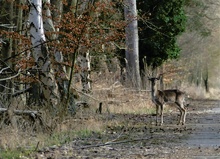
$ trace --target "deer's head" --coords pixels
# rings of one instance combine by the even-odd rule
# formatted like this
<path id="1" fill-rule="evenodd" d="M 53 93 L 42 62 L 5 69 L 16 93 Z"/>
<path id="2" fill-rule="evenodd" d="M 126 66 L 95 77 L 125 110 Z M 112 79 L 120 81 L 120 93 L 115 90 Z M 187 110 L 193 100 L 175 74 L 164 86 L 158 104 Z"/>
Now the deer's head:
<path id="1" fill-rule="evenodd" d="M 152 82 L 152 83 L 156 83 L 156 81 L 161 79 L 162 74 L 160 74 L 156 77 L 149 77 L 148 75 L 148 80 Z"/>
<path id="2" fill-rule="evenodd" d="M 148 75 L 148 80 L 150 81 L 152 90 L 155 91 L 157 89 L 156 82 L 161 79 L 162 74 L 158 74 L 160 75 L 157 75 L 157 77 L 149 77 Z"/>

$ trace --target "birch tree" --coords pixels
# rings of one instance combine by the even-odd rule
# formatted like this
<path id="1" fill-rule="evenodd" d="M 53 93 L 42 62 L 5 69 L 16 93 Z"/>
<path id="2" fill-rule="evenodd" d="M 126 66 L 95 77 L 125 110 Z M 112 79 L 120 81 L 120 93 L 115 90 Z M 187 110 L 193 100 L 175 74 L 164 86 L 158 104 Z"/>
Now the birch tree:
<path id="1" fill-rule="evenodd" d="M 55 78 L 58 82 L 59 90 L 61 93 L 63 98 L 66 95 L 67 91 L 67 82 L 66 82 L 68 79 L 66 71 L 66 67 L 63 65 L 61 64 L 64 62 L 64 58 L 62 53 L 54 44 L 52 51 L 53 51 L 54 59 L 56 62 L 56 66 L 54 63 L 53 68 L 56 72 L 55 74 Z M 50 8 L 51 5 L 50 0 L 45 0 L 43 4 L 44 7 L 43 8 L 45 15 L 43 19 L 44 25 L 44 30 L 50 33 L 48 34 L 47 38 L 50 40 L 53 40 L 55 44 L 58 43 L 60 43 L 58 39 L 58 35 L 59 29 L 56 30 L 54 26 L 54 24 L 51 13 Z M 56 17 L 56 21 L 55 23 L 59 23 L 61 18 L 62 6 L 62 1 L 55 2 L 57 8 L 60 12 L 61 13 L 54 12 Z M 55 33 L 56 31 L 56 35 Z"/>
<path id="2" fill-rule="evenodd" d="M 79 72 L 81 79 L 82 87 L 82 91 L 88 93 L 91 91 L 91 87 L 90 72 L 91 71 L 90 66 L 90 57 L 89 48 L 85 47 L 87 46 L 82 46 L 80 45 L 76 51 L 79 53 L 77 59 L 76 57 L 78 64 L 79 62 L 80 72 Z M 88 10 L 91 2 L 92 3 L 92 1 L 90 2 L 89 0 L 83 0 L 75 1 L 77 0 L 72 0 L 71 7 L 73 8 L 72 11 L 75 16 L 79 18 L 86 12 L 92 12 Z M 85 33 L 84 32 L 85 36 L 89 36 L 89 35 Z M 86 28 L 86 30 L 89 29 L 90 28 Z M 74 60 L 73 63 L 75 62 Z"/>
<path id="3" fill-rule="evenodd" d="M 29 15 L 30 29 L 31 43 L 33 47 L 33 51 L 32 49 L 34 59 L 35 59 L 36 66 L 35 68 L 38 75 L 38 77 L 40 84 L 41 96 L 44 102 L 55 107 L 59 103 L 60 99 L 60 96 L 58 91 L 58 87 L 56 81 L 55 82 L 54 72 L 52 68 L 51 63 L 49 52 L 47 46 L 46 41 L 43 24 L 42 9 L 42 0 L 32 0 L 30 4 L 30 11 Z"/>
<path id="4" fill-rule="evenodd" d="M 81 69 L 80 74 L 82 85 L 82 91 L 88 93 L 91 91 L 91 86 L 90 73 L 91 69 L 89 68 L 91 68 L 90 59 L 90 54 L 88 49 L 85 50 L 79 54 L 78 59 L 77 57 L 77 61 L 79 61 L 80 71 Z"/>
<path id="5" fill-rule="evenodd" d="M 138 36 L 138 30 L 137 15 L 136 0 L 125 0 L 125 5 L 124 9 L 125 19 L 127 22 L 128 23 L 125 29 L 126 37 L 126 59 L 127 61 L 126 66 L 128 79 L 132 81 L 134 86 L 140 89 L 141 80 L 140 77 L 139 63 L 139 59 Z"/>

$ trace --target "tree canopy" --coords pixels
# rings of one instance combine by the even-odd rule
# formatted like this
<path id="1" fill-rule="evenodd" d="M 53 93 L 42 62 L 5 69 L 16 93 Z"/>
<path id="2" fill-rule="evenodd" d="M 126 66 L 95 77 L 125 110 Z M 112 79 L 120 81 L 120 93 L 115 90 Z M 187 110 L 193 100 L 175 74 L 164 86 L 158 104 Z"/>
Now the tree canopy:
<path id="1" fill-rule="evenodd" d="M 111 0 L 107 1 L 91 1 L 74 4 L 70 1 L 62 1 L 63 3 L 58 3 L 46 1 L 42 4 L 43 25 L 46 39 L 42 44 L 46 43 L 49 52 L 44 56 L 49 59 L 48 68 L 54 70 L 54 78 L 58 84 L 60 93 L 66 95 L 64 91 L 66 80 L 71 80 L 72 75 L 68 73 L 73 72 L 81 71 L 81 79 L 85 74 L 90 72 L 89 67 L 79 68 L 74 59 L 79 55 L 96 54 L 96 53 L 105 54 L 110 53 L 115 51 L 115 47 L 119 42 L 121 47 L 125 41 L 124 30 L 126 23 L 123 18 L 123 11 L 122 6 L 126 6 L 120 2 L 115 3 Z M 184 10 L 184 0 L 151 0 L 147 1 L 141 0 L 137 0 L 139 35 L 139 55 L 140 63 L 145 56 L 146 62 L 149 66 L 158 67 L 165 61 L 169 59 L 174 59 L 178 57 L 180 52 L 180 48 L 177 44 L 177 36 L 185 30 L 186 18 Z M 30 40 L 31 35 L 29 29 L 34 30 L 32 23 L 28 24 L 29 7 L 33 4 L 28 2 L 24 3 L 16 1 L 1 1 L 2 6 L 0 23 L 2 24 L 0 31 L 0 39 L 4 42 L 0 43 L 1 59 L 8 67 L 10 65 L 11 70 L 15 70 L 14 74 L 21 68 L 22 75 L 17 78 L 17 82 L 24 83 L 28 85 L 33 85 L 33 82 L 43 82 L 37 77 L 36 72 L 40 72 L 42 69 L 37 67 L 41 64 L 36 64 L 36 59 L 33 61 L 33 51 L 35 47 L 31 45 Z M 11 7 L 11 14 L 6 14 L 9 4 Z M 25 87 L 23 93 L 26 93 L 26 85 Z M 86 58 L 84 61 L 90 62 Z M 5 69 L 4 65 L 0 69 Z M 91 81 L 88 76 L 87 81 Z M 5 46 L 7 42 L 9 47 Z M 24 60 L 26 64 L 24 67 Z M 27 81 L 29 78 L 33 79 Z M 16 20 L 14 17 L 18 17 Z M 48 82 L 48 88 L 50 87 Z"/>
<path id="2" fill-rule="evenodd" d="M 148 66 L 152 66 L 154 68 L 159 66 L 165 61 L 169 59 L 173 59 L 178 58 L 180 53 L 180 49 L 177 43 L 177 37 L 185 30 L 186 20 L 186 16 L 184 10 L 184 0 L 152 0 L 146 1 L 142 0 L 138 0 L 137 5 L 139 12 L 140 17 L 139 22 L 139 28 L 140 26 L 139 34 L 139 38 L 140 42 L 139 44 L 140 56 L 141 60 L 146 56 L 146 62 Z"/>

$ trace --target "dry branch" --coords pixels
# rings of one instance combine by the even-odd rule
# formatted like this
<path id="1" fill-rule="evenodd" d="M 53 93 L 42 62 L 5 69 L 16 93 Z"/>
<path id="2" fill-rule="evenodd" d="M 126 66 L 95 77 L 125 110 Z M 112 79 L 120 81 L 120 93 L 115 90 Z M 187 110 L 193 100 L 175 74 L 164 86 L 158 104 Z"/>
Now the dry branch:
<path id="1" fill-rule="evenodd" d="M 96 101 L 100 101 L 99 100 L 88 94 L 81 91 L 74 87 L 74 88 L 77 92 L 82 94 Z"/>
<path id="2" fill-rule="evenodd" d="M 130 140 L 126 140 L 117 142 L 109 142 L 101 144 L 94 145 L 84 146 L 77 149 L 84 149 L 98 147 L 110 145 L 121 144 L 125 143 L 134 142 L 146 140 L 148 140 L 152 138 L 150 137 L 146 138 L 139 138 Z"/>

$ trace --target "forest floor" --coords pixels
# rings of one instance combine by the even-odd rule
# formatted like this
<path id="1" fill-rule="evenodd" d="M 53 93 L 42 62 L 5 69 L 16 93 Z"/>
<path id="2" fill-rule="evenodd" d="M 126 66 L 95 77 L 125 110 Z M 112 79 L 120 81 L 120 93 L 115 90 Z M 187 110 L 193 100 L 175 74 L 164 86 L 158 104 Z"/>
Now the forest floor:
<path id="1" fill-rule="evenodd" d="M 55 146 L 44 148 L 30 156 L 34 158 L 54 158 L 73 159 L 78 158 L 89 159 L 98 158 L 102 159 L 107 158 L 116 158 L 120 159 L 127 158 L 135 159 L 142 158 L 152 158 L 159 159 L 163 158 L 176 159 L 192 158 L 193 159 L 207 159 L 220 158 L 220 101 L 214 100 L 192 100 L 188 108 L 188 112 L 186 120 L 186 125 L 182 126 L 176 125 L 178 116 L 178 112 L 166 112 L 164 115 L 164 126 L 155 126 L 155 116 L 150 114 L 114 114 L 108 115 L 108 124 L 103 132 L 94 132 L 88 136 L 77 138 L 67 144 L 59 146 Z M 104 114 L 95 117 L 95 120 L 106 120 L 106 115 Z M 85 122 L 90 119 L 86 119 Z"/>

